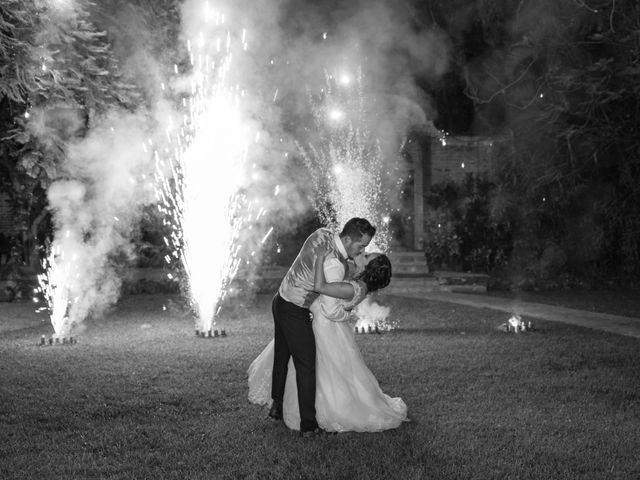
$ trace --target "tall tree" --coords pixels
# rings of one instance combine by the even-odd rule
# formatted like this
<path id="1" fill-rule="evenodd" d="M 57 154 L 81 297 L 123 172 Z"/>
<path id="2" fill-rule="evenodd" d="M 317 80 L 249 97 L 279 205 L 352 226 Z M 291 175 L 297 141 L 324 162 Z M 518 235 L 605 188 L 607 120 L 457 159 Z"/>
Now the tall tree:
<path id="1" fill-rule="evenodd" d="M 68 142 L 85 134 L 95 117 L 110 108 L 133 108 L 139 98 L 135 87 L 123 79 L 105 33 L 98 30 L 89 17 L 89 1 L 78 0 L 70 4 L 40 1 L 26 2 L 19 0 L 6 0 L 0 6 L 0 158 L 0 185 L 10 198 L 16 214 L 24 249 L 24 256 L 27 261 L 36 244 L 34 240 L 46 215 L 46 189 L 52 180 L 59 176 Z"/>
<path id="2" fill-rule="evenodd" d="M 424 3 L 421 12 L 447 30 L 457 48 L 452 71 L 461 70 L 466 84 L 466 94 L 474 103 L 476 115 L 474 130 L 482 133 L 510 129 L 513 133 L 515 153 L 502 164 L 503 202 L 513 199 L 521 213 L 519 242 L 523 250 L 542 252 L 549 243 L 561 248 L 573 266 L 595 265 L 609 271 L 622 270 L 640 272 L 640 137 L 637 133 L 640 126 L 640 2 L 612 0 L 452 0 L 431 0 Z"/>

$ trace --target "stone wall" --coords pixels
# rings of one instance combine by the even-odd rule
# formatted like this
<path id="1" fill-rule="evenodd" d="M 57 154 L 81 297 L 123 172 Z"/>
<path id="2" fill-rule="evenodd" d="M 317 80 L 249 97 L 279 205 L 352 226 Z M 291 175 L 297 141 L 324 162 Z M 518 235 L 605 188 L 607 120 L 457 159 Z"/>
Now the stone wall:
<path id="1" fill-rule="evenodd" d="M 447 136 L 441 138 L 431 137 L 430 155 L 427 161 L 427 166 L 430 170 L 430 184 L 435 184 L 447 181 L 461 182 L 467 174 L 481 175 L 486 174 L 491 175 L 493 168 L 496 153 L 494 147 L 498 142 L 492 137 Z"/>
<path id="2" fill-rule="evenodd" d="M 509 155 L 512 149 L 512 139 L 511 135 L 485 136 L 454 136 L 446 135 L 429 123 L 426 129 L 410 134 L 403 148 L 403 153 L 408 160 L 414 181 L 413 232 L 413 248 L 421 251 L 424 237 L 423 213 L 426 207 L 423 202 L 425 193 L 435 184 L 447 181 L 462 182 L 467 174 L 484 175 L 492 177 L 499 159 Z"/>

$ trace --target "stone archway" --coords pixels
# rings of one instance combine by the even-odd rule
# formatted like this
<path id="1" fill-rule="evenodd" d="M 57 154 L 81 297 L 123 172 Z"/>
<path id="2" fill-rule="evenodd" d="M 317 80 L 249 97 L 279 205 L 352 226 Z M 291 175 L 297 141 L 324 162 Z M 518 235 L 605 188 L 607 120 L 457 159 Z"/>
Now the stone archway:
<path id="1" fill-rule="evenodd" d="M 407 161 L 411 183 L 411 199 L 406 206 L 411 209 L 409 229 L 409 238 L 404 243 L 404 248 L 411 250 L 423 252 L 425 239 L 424 222 L 424 193 L 428 188 L 431 183 L 430 158 L 431 137 L 426 133 L 419 131 L 413 131 L 407 137 L 402 149 L 402 154 Z"/>

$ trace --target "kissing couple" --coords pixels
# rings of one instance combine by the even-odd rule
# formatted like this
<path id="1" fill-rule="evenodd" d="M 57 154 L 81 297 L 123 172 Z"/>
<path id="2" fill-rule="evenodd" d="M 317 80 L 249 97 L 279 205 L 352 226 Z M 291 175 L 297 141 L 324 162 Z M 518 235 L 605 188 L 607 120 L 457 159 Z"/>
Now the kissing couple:
<path id="1" fill-rule="evenodd" d="M 249 400 L 253 403 L 270 406 L 269 417 L 278 421 L 282 420 L 291 430 L 299 430 L 301 436 L 306 437 L 332 432 L 376 432 L 397 427 L 407 419 L 407 407 L 401 398 L 392 398 L 382 391 L 375 377 L 366 365 L 354 337 L 353 321 L 357 319 L 352 311 L 367 295 L 388 285 L 392 274 L 391 264 L 387 256 L 379 253 L 364 253 L 376 231 L 367 219 L 351 218 L 339 234 L 327 228 L 320 228 L 308 237 L 284 278 L 272 302 L 272 311 L 274 322 L 274 338 L 248 368 Z M 353 278 L 349 274 L 349 261 L 353 261 L 356 266 Z"/>

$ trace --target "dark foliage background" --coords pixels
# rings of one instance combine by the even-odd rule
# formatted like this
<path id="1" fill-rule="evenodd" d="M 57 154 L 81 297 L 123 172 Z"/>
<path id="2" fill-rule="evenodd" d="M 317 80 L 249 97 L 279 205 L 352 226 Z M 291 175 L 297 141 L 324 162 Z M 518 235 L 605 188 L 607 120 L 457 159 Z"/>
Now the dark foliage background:
<path id="1" fill-rule="evenodd" d="M 611 276 L 632 281 L 640 271 L 640 176 L 639 97 L 640 2 L 592 1 L 498 1 L 433 1 L 422 3 L 419 12 L 447 30 L 456 45 L 456 60 L 445 87 L 430 85 L 440 106 L 437 126 L 454 133 L 493 133 L 508 130 L 513 133 L 514 150 L 500 160 L 489 190 L 485 190 L 483 212 L 465 220 L 459 213 L 459 204 L 449 207 L 447 219 L 456 222 L 451 231 L 479 234 L 471 242 L 491 249 L 492 235 L 483 235 L 499 225 L 508 236 L 509 276 L 529 276 L 527 282 L 570 274 L 585 277 Z M 463 267 L 478 268 L 466 255 L 461 242 Z M 478 202 L 477 194 L 464 193 L 464 185 L 458 192 L 469 202 Z M 451 111 L 467 111 L 472 101 L 474 115 L 451 115 Z M 439 196 L 450 187 L 437 185 L 431 196 Z M 463 96 L 451 92 L 459 89 L 463 78 Z M 485 262 L 481 269 L 498 267 Z M 477 231 L 479 220 L 485 225 Z M 435 244 L 443 241 L 435 236 Z"/>

